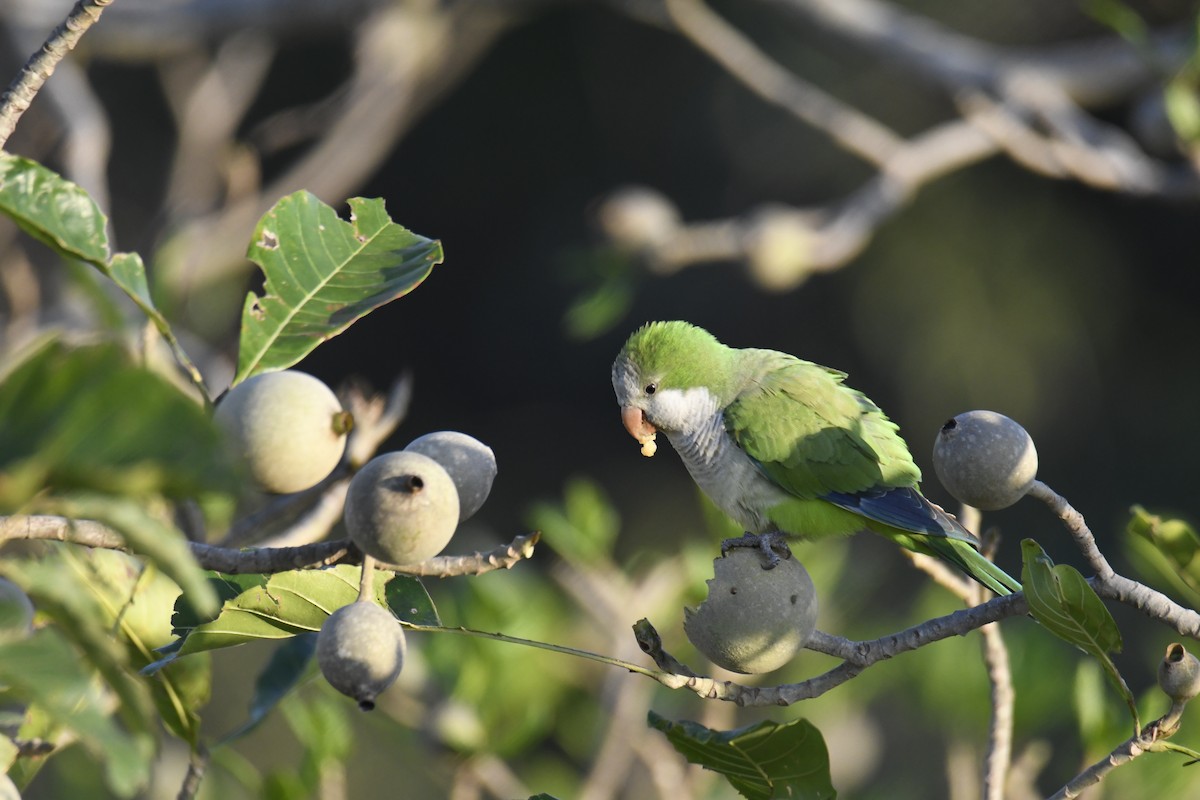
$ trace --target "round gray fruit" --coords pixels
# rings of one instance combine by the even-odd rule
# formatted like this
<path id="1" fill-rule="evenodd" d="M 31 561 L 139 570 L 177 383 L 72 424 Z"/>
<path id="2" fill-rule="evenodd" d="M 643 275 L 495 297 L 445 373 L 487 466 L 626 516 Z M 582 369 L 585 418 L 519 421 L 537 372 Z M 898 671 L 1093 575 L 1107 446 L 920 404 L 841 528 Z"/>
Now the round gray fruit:
<path id="1" fill-rule="evenodd" d="M 685 632 L 689 640 L 713 663 L 731 671 L 748 674 L 765 673 L 782 667 L 799 652 L 815 630 L 818 604 L 814 585 L 803 565 L 794 558 L 782 559 L 773 569 L 763 569 L 760 552 L 751 548 L 736 548 L 714 561 L 714 578 L 708 581 L 708 598 L 695 610 L 685 608 Z"/>
<path id="2" fill-rule="evenodd" d="M 497 473 L 496 459 L 491 448 L 469 435 L 454 431 L 439 431 L 418 437 L 405 447 L 406 451 L 417 452 L 432 458 L 443 466 L 453 480 L 458 492 L 460 505 L 459 518 L 460 522 L 474 515 L 487 499 Z"/>
<path id="3" fill-rule="evenodd" d="M 400 451 L 380 455 L 368 462 L 354 477 L 349 486 L 345 504 L 344 519 L 349 536 L 363 552 L 387 563 L 399 565 L 419 563 L 437 555 L 452 538 L 459 519 L 459 497 L 453 481 L 445 469 L 435 460 L 416 452 Z"/>
<path id="4" fill-rule="evenodd" d="M 318 635 L 316 653 L 318 664 L 326 680 L 338 691 L 354 699 L 363 711 L 373 710 L 377 696 L 393 684 L 401 672 L 406 654 L 406 641 L 403 629 L 389 612 L 370 602 L 354 602 L 335 611 L 323 624 Z"/>
<path id="5" fill-rule="evenodd" d="M 1032 439 L 1022 426 L 1004 415 L 992 411 L 978 410 L 962 413 L 947 421 L 940 430 L 935 442 L 933 454 L 935 471 L 946 490 L 959 501 L 982 510 L 998 510 L 1012 505 L 1026 494 L 1036 477 L 1038 465 L 1037 453 Z"/>
<path id="6" fill-rule="evenodd" d="M 1161 689 L 1175 702 L 1186 702 L 1200 694 L 1200 660 L 1178 643 L 1172 643 L 1167 648 L 1158 670 L 1158 682 Z"/>
<path id="7" fill-rule="evenodd" d="M 338 465 L 345 448 L 348 416 L 331 390 L 317 378 L 297 371 L 286 370 L 256 375 L 232 388 L 216 407 L 215 420 L 225 430 L 256 483 L 265 491 L 282 494 L 302 491 L 320 482 Z"/>

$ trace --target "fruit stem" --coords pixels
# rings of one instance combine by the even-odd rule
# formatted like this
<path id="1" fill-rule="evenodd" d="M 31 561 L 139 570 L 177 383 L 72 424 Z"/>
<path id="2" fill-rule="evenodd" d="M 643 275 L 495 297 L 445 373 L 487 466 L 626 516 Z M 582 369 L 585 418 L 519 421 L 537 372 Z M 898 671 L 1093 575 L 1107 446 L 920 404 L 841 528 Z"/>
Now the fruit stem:
<path id="1" fill-rule="evenodd" d="M 353 415 L 348 411 L 343 410 L 334 414 L 332 418 L 331 427 L 335 434 L 340 435 L 348 434 L 354 427 L 355 423 Z"/>
<path id="2" fill-rule="evenodd" d="M 357 599 L 359 601 L 371 602 L 372 584 L 376 566 L 376 559 L 371 556 L 364 554 L 362 562 L 359 593 Z"/>

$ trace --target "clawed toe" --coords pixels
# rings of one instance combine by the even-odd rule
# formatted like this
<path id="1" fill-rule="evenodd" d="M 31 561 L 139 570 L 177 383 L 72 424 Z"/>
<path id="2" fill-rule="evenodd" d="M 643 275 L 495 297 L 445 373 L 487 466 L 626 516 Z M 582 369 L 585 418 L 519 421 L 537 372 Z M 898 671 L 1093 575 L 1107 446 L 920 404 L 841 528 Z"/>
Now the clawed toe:
<path id="1" fill-rule="evenodd" d="M 741 537 L 726 539 L 721 543 L 721 553 L 724 557 L 730 550 L 742 548 L 750 548 L 758 550 L 762 558 L 762 565 L 765 570 L 773 569 L 781 560 L 790 559 L 792 555 L 784 534 L 776 531 L 772 531 L 761 534 L 746 533 Z"/>

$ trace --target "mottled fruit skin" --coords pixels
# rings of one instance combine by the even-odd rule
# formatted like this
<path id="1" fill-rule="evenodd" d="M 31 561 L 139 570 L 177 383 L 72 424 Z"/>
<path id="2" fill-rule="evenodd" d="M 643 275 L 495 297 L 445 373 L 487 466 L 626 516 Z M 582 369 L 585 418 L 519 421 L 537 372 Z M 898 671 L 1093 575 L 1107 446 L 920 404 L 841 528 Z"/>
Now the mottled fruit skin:
<path id="1" fill-rule="evenodd" d="M 400 451 L 380 455 L 368 462 L 351 480 L 345 504 L 344 521 L 350 538 L 363 552 L 389 564 L 402 565 L 420 563 L 438 554 L 452 538 L 459 519 L 459 497 L 453 481 L 441 464 L 417 452 Z"/>
<path id="2" fill-rule="evenodd" d="M 222 399 L 216 408 L 215 419 L 223 427 L 256 483 L 265 491 L 282 494 L 297 492 L 311 487 L 327 477 L 342 459 L 347 437 L 340 423 L 343 410 L 334 393 L 319 379 L 301 372 L 286 370 L 257 375 L 233 387 Z"/>
<path id="3" fill-rule="evenodd" d="M 1167 647 L 1163 660 L 1160 663 L 1157 676 L 1160 688 L 1175 702 L 1187 702 L 1200 694 L 1200 660 L 1178 643 L 1173 643 Z"/>
<path id="4" fill-rule="evenodd" d="M 421 453 L 433 459 L 443 466 L 453 480 L 458 492 L 460 508 L 459 515 L 460 522 L 474 515 L 483 505 L 490 493 L 497 471 L 496 459 L 492 449 L 473 437 L 456 431 L 439 431 L 421 436 L 405 447 L 406 451 Z"/>
<path id="5" fill-rule="evenodd" d="M 31 633 L 34 614 L 34 607 L 29 598 L 21 588 L 8 579 L 0 578 L 0 644 L 16 641 L 25 638 Z"/>
<path id="6" fill-rule="evenodd" d="M 753 674 L 769 672 L 784 666 L 803 648 L 815 629 L 818 610 L 818 603 L 814 585 L 805 568 L 793 557 L 782 560 L 773 569 L 763 569 L 761 554 L 752 548 L 736 548 L 714 561 L 714 578 L 708 581 L 708 598 L 695 610 L 685 608 L 685 632 L 692 644 L 716 665 L 735 672 Z"/>
<path id="7" fill-rule="evenodd" d="M 933 454 L 935 471 L 946 490 L 959 501 L 982 510 L 998 510 L 1012 505 L 1026 494 L 1036 477 L 1038 466 L 1037 452 L 1032 439 L 1022 426 L 1004 415 L 991 411 L 977 410 L 960 414 L 945 423 L 936 438 Z"/>
<path id="8" fill-rule="evenodd" d="M 335 611 L 324 623 L 318 635 L 316 653 L 319 666 L 325 678 L 335 689 L 357 701 L 361 710 L 373 710 L 377 696 L 393 684 L 402 670 L 406 653 L 406 640 L 403 630 L 395 618 L 386 610 L 370 602 L 354 602 Z"/>

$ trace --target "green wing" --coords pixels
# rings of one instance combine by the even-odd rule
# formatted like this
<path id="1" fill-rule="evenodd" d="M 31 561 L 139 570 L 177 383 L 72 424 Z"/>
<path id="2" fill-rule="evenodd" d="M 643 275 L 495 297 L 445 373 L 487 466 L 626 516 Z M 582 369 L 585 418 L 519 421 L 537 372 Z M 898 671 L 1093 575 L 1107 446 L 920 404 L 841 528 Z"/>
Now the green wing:
<path id="1" fill-rule="evenodd" d="M 844 374 L 776 351 L 742 351 L 754 378 L 724 412 L 727 429 L 744 451 L 759 463 L 764 472 L 791 494 L 808 500 L 834 493 L 854 494 L 872 489 L 916 486 L 921 476 L 895 426 L 867 397 L 843 384 Z"/>

